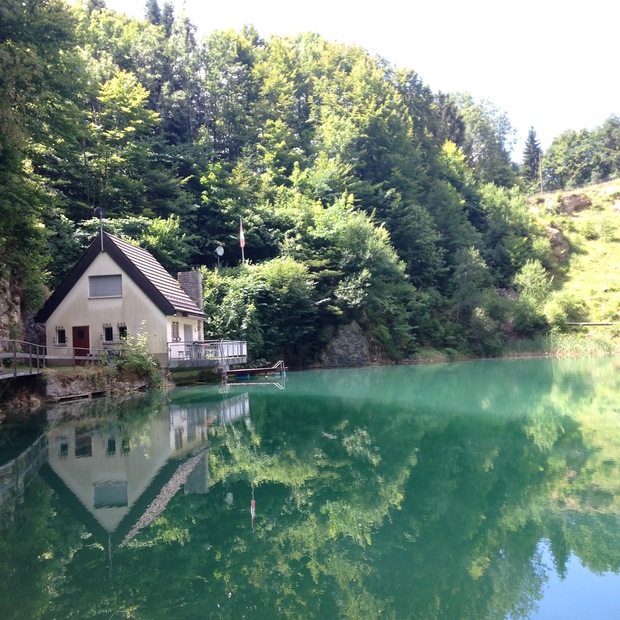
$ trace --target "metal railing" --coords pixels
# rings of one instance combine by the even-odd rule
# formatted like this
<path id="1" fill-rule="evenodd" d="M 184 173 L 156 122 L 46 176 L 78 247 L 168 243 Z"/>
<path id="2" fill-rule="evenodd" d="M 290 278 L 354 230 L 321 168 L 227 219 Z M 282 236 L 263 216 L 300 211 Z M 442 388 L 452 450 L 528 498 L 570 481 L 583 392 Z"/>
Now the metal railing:
<path id="1" fill-rule="evenodd" d="M 47 346 L 18 340 L 0 339 L 0 379 L 4 379 L 39 374 L 51 362 L 59 366 L 75 366 L 90 362 L 99 362 L 107 356 L 112 356 L 117 353 L 107 349 L 84 349 L 65 347 L 67 348 L 53 347 L 51 354 Z"/>
<path id="2" fill-rule="evenodd" d="M 102 349 L 62 347 L 56 345 L 46 349 L 45 359 L 51 362 L 53 361 L 55 366 L 75 366 L 90 362 L 99 362 L 107 358 L 112 359 L 117 356 L 121 355 L 122 351 L 110 347 Z"/>
<path id="3" fill-rule="evenodd" d="M 45 346 L 23 341 L 12 339 L 2 339 L 0 342 L 0 375 L 16 377 L 25 375 L 38 374 L 45 365 Z"/>
<path id="4" fill-rule="evenodd" d="M 31 446 L 22 452 L 19 456 L 8 462 L 0 466 L 0 508 L 12 492 L 23 490 L 28 480 L 37 472 L 39 468 L 47 459 L 47 438 L 41 435 Z"/>
<path id="5" fill-rule="evenodd" d="M 169 368 L 204 366 L 228 366 L 234 364 L 247 363 L 247 341 L 211 340 L 213 341 L 198 341 L 172 342 L 168 343 L 168 364 Z"/>

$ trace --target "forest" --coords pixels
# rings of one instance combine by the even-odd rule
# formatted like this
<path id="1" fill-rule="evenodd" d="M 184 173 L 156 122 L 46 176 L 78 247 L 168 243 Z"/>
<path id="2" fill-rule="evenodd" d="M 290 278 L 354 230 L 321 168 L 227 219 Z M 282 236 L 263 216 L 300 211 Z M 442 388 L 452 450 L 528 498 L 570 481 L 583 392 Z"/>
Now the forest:
<path id="1" fill-rule="evenodd" d="M 245 339 L 257 358 L 285 358 L 293 365 L 310 365 L 341 326 L 356 322 L 392 360 L 408 359 L 424 348 L 476 355 L 498 354 L 510 339 L 529 338 L 563 325 L 580 304 L 551 286 L 560 269 L 549 235 L 530 206 L 529 197 L 536 192 L 568 189 L 620 177 L 620 118 L 613 115 L 595 130 L 565 131 L 543 152 L 532 127 L 519 164 L 510 157 L 515 133 L 506 115 L 488 100 L 478 101 L 466 93 L 433 93 L 413 69 L 397 67 L 361 48 L 330 42 L 313 33 L 264 39 L 253 27 L 198 36 L 197 26 L 167 3 L 147 0 L 142 21 L 106 9 L 104 0 L 90 0 L 70 5 L 64 0 L 5 0 L 0 8 L 0 277 L 20 300 L 23 317 L 32 316 L 84 250 L 100 226 L 147 249 L 173 274 L 188 267 L 203 270 L 207 338 Z M 240 247 L 241 221 L 246 246 Z"/>

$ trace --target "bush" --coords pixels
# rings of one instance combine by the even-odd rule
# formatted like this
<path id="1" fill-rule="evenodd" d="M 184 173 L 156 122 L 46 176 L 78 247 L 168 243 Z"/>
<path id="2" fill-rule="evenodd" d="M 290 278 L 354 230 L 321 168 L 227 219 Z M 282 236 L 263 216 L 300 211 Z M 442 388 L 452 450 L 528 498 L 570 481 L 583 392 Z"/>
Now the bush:
<path id="1" fill-rule="evenodd" d="M 503 333 L 498 322 L 491 318 L 485 308 L 478 307 L 473 310 L 470 318 L 467 333 L 468 342 L 471 352 L 476 355 L 496 355 L 501 351 L 503 344 Z"/>
<path id="2" fill-rule="evenodd" d="M 549 324 L 545 315 L 540 312 L 534 304 L 526 300 L 523 300 L 516 303 L 513 318 L 514 335 L 523 338 L 530 338 L 548 330 Z"/>
<path id="3" fill-rule="evenodd" d="M 584 321 L 587 316 L 587 307 L 585 301 L 577 299 L 568 293 L 560 292 L 554 293 L 544 307 L 544 313 L 550 325 L 562 331 L 566 331 L 568 322 L 579 322 Z"/>
<path id="4" fill-rule="evenodd" d="M 116 362 L 117 370 L 120 378 L 132 378 L 144 379 L 152 386 L 158 385 L 161 381 L 158 363 L 149 352 L 148 345 L 148 335 L 144 329 L 144 324 L 136 337 L 129 335 L 124 343 L 119 356 Z"/>

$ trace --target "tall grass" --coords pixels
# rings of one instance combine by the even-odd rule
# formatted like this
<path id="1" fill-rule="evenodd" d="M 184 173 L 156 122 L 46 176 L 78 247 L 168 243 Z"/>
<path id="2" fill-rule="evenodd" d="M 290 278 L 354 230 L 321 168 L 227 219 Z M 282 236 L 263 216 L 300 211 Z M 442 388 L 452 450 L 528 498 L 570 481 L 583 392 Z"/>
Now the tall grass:
<path id="1" fill-rule="evenodd" d="M 617 343 L 611 338 L 611 334 L 606 334 L 596 332 L 587 334 L 581 333 L 560 333 L 550 332 L 546 337 L 549 353 L 559 357 L 573 357 L 593 355 L 607 355 L 618 351 Z"/>
<path id="2" fill-rule="evenodd" d="M 567 333 L 553 332 L 530 339 L 511 342 L 503 349 L 503 355 L 507 356 L 530 355 L 548 355 L 556 357 L 574 357 L 600 355 L 620 354 L 620 341 L 615 330 L 604 332 L 571 332 Z"/>

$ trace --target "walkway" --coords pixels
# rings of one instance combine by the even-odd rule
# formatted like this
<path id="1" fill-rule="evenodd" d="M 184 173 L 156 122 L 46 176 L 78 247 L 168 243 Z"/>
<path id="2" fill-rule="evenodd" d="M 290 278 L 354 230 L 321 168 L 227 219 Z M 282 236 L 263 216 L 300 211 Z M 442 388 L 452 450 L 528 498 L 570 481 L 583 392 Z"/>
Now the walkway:
<path id="1" fill-rule="evenodd" d="M 37 344 L 16 340 L 0 340 L 0 380 L 40 374 L 45 365 L 45 347 Z"/>

